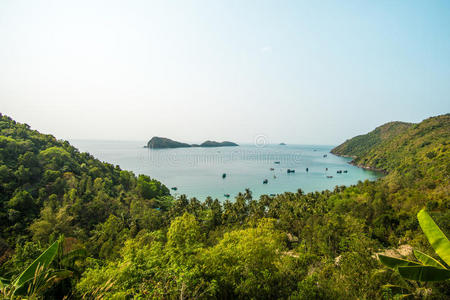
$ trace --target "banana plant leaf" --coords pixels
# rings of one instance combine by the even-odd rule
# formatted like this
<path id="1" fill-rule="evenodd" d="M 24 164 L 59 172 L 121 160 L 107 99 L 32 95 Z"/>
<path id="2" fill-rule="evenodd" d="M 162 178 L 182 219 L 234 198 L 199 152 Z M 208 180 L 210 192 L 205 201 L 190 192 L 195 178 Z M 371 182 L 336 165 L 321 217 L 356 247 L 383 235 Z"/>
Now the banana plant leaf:
<path id="1" fill-rule="evenodd" d="M 450 278 L 450 270 L 435 267 L 431 266 L 401 266 L 403 267 L 398 267 L 398 271 L 402 277 L 410 280 L 421 281 L 443 281 Z"/>
<path id="2" fill-rule="evenodd" d="M 444 262 L 448 265 L 450 265 L 450 242 L 443 232 L 440 229 L 426 211 L 422 209 L 417 216 L 421 227 L 431 245 L 435 251 Z"/>
<path id="3" fill-rule="evenodd" d="M 16 290 L 23 286 L 27 282 L 33 279 L 35 275 L 37 267 L 43 267 L 44 269 L 48 267 L 55 257 L 58 251 L 59 244 L 59 240 L 56 241 L 48 248 L 31 264 L 27 268 L 13 283 L 13 285 Z"/>
<path id="4" fill-rule="evenodd" d="M 432 266 L 445 269 L 445 268 L 440 262 L 424 253 L 417 250 L 414 250 L 414 254 L 417 259 L 424 265 L 428 266 Z"/>
<path id="5" fill-rule="evenodd" d="M 381 263 L 390 268 L 394 269 L 401 266 L 420 266 L 420 264 L 412 261 L 401 259 L 391 257 L 379 254 L 378 253 L 378 257 Z"/>

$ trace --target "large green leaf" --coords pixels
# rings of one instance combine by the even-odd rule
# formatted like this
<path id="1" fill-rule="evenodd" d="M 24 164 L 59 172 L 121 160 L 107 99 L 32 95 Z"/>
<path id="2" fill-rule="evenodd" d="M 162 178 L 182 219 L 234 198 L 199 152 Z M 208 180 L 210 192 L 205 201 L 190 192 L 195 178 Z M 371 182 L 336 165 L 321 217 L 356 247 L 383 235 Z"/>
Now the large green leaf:
<path id="1" fill-rule="evenodd" d="M 450 270 L 428 266 L 401 266 L 403 267 L 398 267 L 398 271 L 402 277 L 410 280 L 421 281 L 442 281 L 450 278 Z"/>
<path id="2" fill-rule="evenodd" d="M 450 242 L 445 235 L 436 224 L 426 211 L 422 209 L 417 216 L 421 227 L 426 236 L 430 243 L 433 248 L 442 260 L 448 265 L 450 265 Z"/>
<path id="3" fill-rule="evenodd" d="M 445 268 L 440 262 L 424 253 L 417 250 L 414 250 L 414 254 L 417 259 L 424 265 L 429 266 L 433 266 L 439 268 Z"/>
<path id="4" fill-rule="evenodd" d="M 57 253 L 59 245 L 59 241 L 60 240 L 56 241 L 48 248 L 31 264 L 27 268 L 14 282 L 15 290 L 22 286 L 27 282 L 33 279 L 35 275 L 37 267 L 46 269 L 55 257 Z"/>
<path id="5" fill-rule="evenodd" d="M 415 262 L 402 259 L 400 259 L 379 254 L 378 253 L 378 257 L 381 263 L 390 268 L 394 269 L 400 266 L 419 266 L 420 264 Z"/>

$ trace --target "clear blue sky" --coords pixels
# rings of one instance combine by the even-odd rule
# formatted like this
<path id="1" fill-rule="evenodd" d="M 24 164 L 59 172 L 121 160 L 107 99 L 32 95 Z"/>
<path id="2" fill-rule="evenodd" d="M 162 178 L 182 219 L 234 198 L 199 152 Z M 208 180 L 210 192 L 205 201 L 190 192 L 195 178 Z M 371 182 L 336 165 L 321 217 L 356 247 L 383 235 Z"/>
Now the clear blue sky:
<path id="1" fill-rule="evenodd" d="M 251 142 L 256 136 L 263 135 L 271 142 L 337 144 L 348 138 L 368 131 L 388 121 L 397 120 L 416 122 L 428 117 L 450 112 L 450 1 L 170 1 L 3 1 L 0 6 L 0 111 L 39 130 L 64 139 L 82 138 L 97 139 L 146 140 L 155 135 L 193 142 L 209 139 Z"/>

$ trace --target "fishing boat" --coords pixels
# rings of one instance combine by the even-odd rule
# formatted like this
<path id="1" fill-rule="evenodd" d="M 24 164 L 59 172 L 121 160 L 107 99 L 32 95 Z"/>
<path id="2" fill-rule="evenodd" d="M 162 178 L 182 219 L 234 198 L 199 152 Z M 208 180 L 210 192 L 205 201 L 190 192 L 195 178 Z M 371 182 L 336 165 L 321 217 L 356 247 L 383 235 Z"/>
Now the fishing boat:
<path id="1" fill-rule="evenodd" d="M 333 176 L 328 175 L 327 178 L 333 178 Z"/>
<path id="2" fill-rule="evenodd" d="M 177 190 L 177 187 L 172 187 L 171 189 L 175 191 Z"/>
<path id="3" fill-rule="evenodd" d="M 270 168 L 270 171 L 274 171 L 274 168 Z"/>
<path id="4" fill-rule="evenodd" d="M 230 197 L 230 194 L 224 194 L 225 197 L 228 198 Z"/>
<path id="5" fill-rule="evenodd" d="M 223 179 L 226 178 L 226 173 L 223 173 L 222 176 Z"/>
<path id="6" fill-rule="evenodd" d="M 287 169 L 287 173 L 295 173 L 295 169 Z"/>
<path id="7" fill-rule="evenodd" d="M 268 179 L 264 179 L 263 182 L 263 184 L 267 184 L 268 183 Z"/>
<path id="8" fill-rule="evenodd" d="M 342 170 L 338 170 L 337 173 L 337 174 L 341 174 L 342 172 Z"/>
<path id="9" fill-rule="evenodd" d="M 344 170 L 343 173 L 348 173 L 348 171 L 346 170 Z"/>
<path id="10" fill-rule="evenodd" d="M 273 163 L 277 164 L 280 164 L 280 161 L 276 161 Z"/>
<path id="11" fill-rule="evenodd" d="M 306 172 L 309 172 L 309 168 L 306 168 Z"/>

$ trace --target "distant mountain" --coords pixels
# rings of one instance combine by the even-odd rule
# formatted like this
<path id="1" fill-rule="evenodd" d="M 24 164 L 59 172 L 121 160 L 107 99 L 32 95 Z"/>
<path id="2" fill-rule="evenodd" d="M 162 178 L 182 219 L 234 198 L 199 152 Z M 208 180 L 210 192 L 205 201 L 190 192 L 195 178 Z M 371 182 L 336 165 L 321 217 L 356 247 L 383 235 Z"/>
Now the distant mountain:
<path id="1" fill-rule="evenodd" d="M 198 147 L 217 147 L 234 146 L 238 146 L 238 144 L 232 142 L 226 141 L 222 142 L 210 141 L 209 140 L 204 142 L 200 144 L 189 144 L 175 141 L 167 138 L 159 137 L 152 137 L 152 139 L 147 143 L 146 148 L 158 149 L 175 148 Z"/>
<path id="2" fill-rule="evenodd" d="M 398 122 L 390 122 L 379 127 L 367 134 L 358 136 L 351 139 L 331 150 L 331 153 L 343 156 L 354 157 L 353 164 L 363 167 L 383 170 L 389 172 L 393 171 L 402 172 L 402 170 L 416 170 L 423 176 L 427 175 L 431 178 L 446 178 L 450 161 L 450 156 L 447 150 L 450 139 L 450 114 L 447 114 L 429 118 L 417 124 Z M 442 167 L 447 165 L 447 169 Z"/>
<path id="3" fill-rule="evenodd" d="M 281 142 L 279 145 L 285 146 L 286 144 L 287 143 Z"/>

